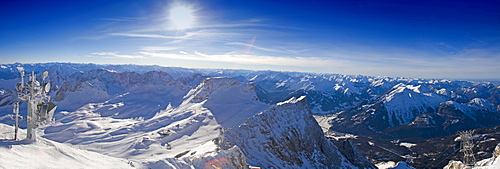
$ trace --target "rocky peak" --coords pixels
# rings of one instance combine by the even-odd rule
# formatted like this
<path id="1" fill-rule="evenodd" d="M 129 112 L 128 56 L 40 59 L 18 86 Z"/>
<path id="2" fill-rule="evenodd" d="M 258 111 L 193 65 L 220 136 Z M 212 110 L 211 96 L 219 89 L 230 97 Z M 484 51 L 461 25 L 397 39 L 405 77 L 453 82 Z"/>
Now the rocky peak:
<path id="1" fill-rule="evenodd" d="M 247 119 L 244 124 L 236 128 L 231 128 L 224 133 L 228 141 L 240 147 L 246 156 L 248 164 L 260 166 L 266 168 L 359 168 L 352 163 L 339 151 L 337 147 L 324 136 L 320 127 L 313 117 L 311 112 L 308 107 L 304 97 L 299 97 L 277 104 L 276 106 L 255 115 Z M 373 164 L 361 168 L 374 168 Z M 355 160 L 368 160 L 365 158 Z"/>
<path id="2" fill-rule="evenodd" d="M 190 97 L 192 97 L 191 101 L 199 101 L 207 99 L 214 93 L 223 92 L 229 90 L 237 90 L 243 93 L 247 94 L 253 91 L 254 92 L 255 91 L 255 87 L 253 83 L 250 83 L 244 84 L 235 80 L 231 78 L 223 77 L 216 77 L 212 78 L 208 78 L 201 82 L 196 88 L 191 90 L 185 97 L 185 98 Z M 239 89 L 234 89 L 237 88 Z M 256 100 L 256 95 L 255 98 Z"/>

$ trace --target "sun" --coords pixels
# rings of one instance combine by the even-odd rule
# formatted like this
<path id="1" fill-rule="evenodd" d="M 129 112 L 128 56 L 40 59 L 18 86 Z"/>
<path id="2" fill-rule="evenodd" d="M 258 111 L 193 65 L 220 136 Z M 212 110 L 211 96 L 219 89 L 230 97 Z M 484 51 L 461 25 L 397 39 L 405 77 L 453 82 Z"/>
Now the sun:
<path id="1" fill-rule="evenodd" d="M 193 10 L 185 6 L 176 6 L 170 10 L 170 18 L 169 18 L 174 28 L 175 27 L 177 29 L 187 29 L 193 26 L 193 25 L 195 18 L 193 14 Z"/>

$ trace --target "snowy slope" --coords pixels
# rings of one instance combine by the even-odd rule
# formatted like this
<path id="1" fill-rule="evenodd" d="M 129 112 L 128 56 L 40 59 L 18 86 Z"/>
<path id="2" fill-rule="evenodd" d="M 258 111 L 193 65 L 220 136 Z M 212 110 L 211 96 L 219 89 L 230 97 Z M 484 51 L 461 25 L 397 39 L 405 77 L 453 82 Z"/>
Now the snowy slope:
<path id="1" fill-rule="evenodd" d="M 246 147 L 239 146 L 222 149 L 212 140 L 219 138 L 220 129 L 249 134 L 253 130 L 247 130 L 241 127 L 256 119 L 281 117 L 270 126 L 258 124 L 263 131 L 282 126 L 291 126 L 288 130 L 273 131 L 274 135 L 263 134 L 261 139 L 254 141 L 264 144 L 271 144 L 270 139 L 283 139 L 284 131 L 295 130 L 300 131 L 305 130 L 316 131 L 316 124 L 308 120 L 311 113 L 316 114 L 324 129 L 342 130 L 359 134 L 370 134 L 381 135 L 407 133 L 440 133 L 427 130 L 437 126 L 445 126 L 449 133 L 464 126 L 470 128 L 481 126 L 476 124 L 493 125 L 496 117 L 492 114 L 500 112 L 500 87 L 490 83 L 480 83 L 459 81 L 341 75 L 288 72 L 209 69 L 189 69 L 154 66 L 75 64 L 69 63 L 17 64 L 3 64 L 0 70 L 0 123 L 12 124 L 12 120 L 5 115 L 12 113 L 12 104 L 17 96 L 13 89 L 19 79 L 16 67 L 24 67 L 27 72 L 34 71 L 38 73 L 47 70 L 52 84 L 51 96 L 59 107 L 56 113 L 56 123 L 40 128 L 46 133 L 43 137 L 115 157 L 140 161 L 146 166 L 153 166 L 165 168 L 188 168 L 194 166 L 202 166 L 209 161 L 224 158 L 235 158 L 242 163 L 247 159 L 253 164 L 264 156 L 253 157 Z M 313 158 L 300 153 L 304 165 L 315 166 L 321 157 L 329 158 L 329 155 L 319 155 Z M 325 147 L 331 147 L 319 136 L 314 140 L 301 140 Z M 269 158 L 274 161 L 261 165 L 278 166 L 283 160 L 276 155 Z M 284 115 L 288 108 L 296 106 L 297 116 Z M 283 103 L 291 98 L 300 98 L 306 96 L 302 101 L 291 101 Z M 21 104 L 21 112 L 25 112 L 26 104 Z M 309 126 L 300 125 L 301 121 Z"/>
<path id="2" fill-rule="evenodd" d="M 0 168 L 82 168 L 134 168 L 131 166 L 141 167 L 139 164 L 132 162 L 132 165 L 130 165 L 128 160 L 104 155 L 98 153 L 80 149 L 76 146 L 70 146 L 42 138 L 38 138 L 34 142 L 29 140 L 13 141 L 13 127 L 4 124 L 0 124 Z M 25 138 L 26 130 L 19 130 L 19 138 Z"/>
<path id="3" fill-rule="evenodd" d="M 382 96 L 381 99 L 387 112 L 388 112 L 387 117 L 392 127 L 398 125 L 407 124 L 412 121 L 414 117 L 426 112 L 428 108 L 432 109 L 438 106 L 442 102 L 446 100 L 438 95 L 434 93 L 430 92 L 423 92 L 421 86 L 405 85 L 401 83 L 392 88 L 388 94 Z"/>
<path id="4" fill-rule="evenodd" d="M 492 158 L 482 160 L 476 163 L 476 167 L 474 168 L 481 169 L 496 169 L 500 168 L 500 142 L 495 148 L 493 154 L 492 152 L 493 156 L 494 157 L 490 157 Z"/>
<path id="5" fill-rule="evenodd" d="M 186 166 L 195 165 L 191 159 L 202 159 L 218 155 L 207 155 L 214 153 L 218 147 L 211 141 L 219 136 L 219 129 L 223 126 L 231 126 L 244 122 L 244 118 L 251 116 L 260 110 L 267 109 L 267 105 L 257 101 L 251 84 L 243 84 L 227 78 L 206 79 L 198 87 L 191 90 L 184 96 L 185 100 L 178 106 L 168 105 L 166 109 L 160 110 L 150 118 L 143 118 L 150 115 L 149 111 L 143 112 L 139 109 L 132 109 L 136 105 L 149 103 L 141 98 L 136 98 L 136 104 L 127 107 L 127 103 L 117 101 L 129 95 L 123 95 L 101 103 L 90 103 L 74 112 L 63 112 L 64 116 L 59 119 L 59 123 L 44 128 L 45 133 L 43 137 L 61 142 L 82 146 L 86 149 L 117 157 L 126 158 L 143 162 L 155 166 L 162 164 L 166 166 L 175 166 L 183 162 Z M 131 109 L 133 113 L 123 118 L 112 118 L 118 115 L 104 116 L 120 108 L 125 111 Z M 235 154 L 237 147 L 227 154 Z M 177 159 L 182 157 L 187 159 Z M 244 109 L 235 109 L 239 107 Z"/>
<path id="6" fill-rule="evenodd" d="M 225 128 L 232 127 L 236 127 L 244 122 L 249 117 L 257 113 L 265 110 L 269 108 L 268 105 L 259 101 L 255 93 L 255 85 L 252 83 L 244 84 L 229 78 L 220 77 L 216 78 L 209 78 L 203 81 L 198 87 L 193 90 L 191 90 L 185 98 L 194 101 L 207 99 L 203 106 L 210 110 L 219 124 Z"/>
<path id="7" fill-rule="evenodd" d="M 81 146 L 86 149 L 115 157 L 124 158 L 140 162 L 147 167 L 174 168 L 185 168 L 202 166 L 214 160 L 231 159 L 231 164 L 226 167 L 242 167 L 248 163 L 259 166 L 292 167 L 312 167 L 359 168 L 348 160 L 360 160 L 368 161 L 363 157 L 359 159 L 348 159 L 328 140 L 324 137 L 321 129 L 314 119 L 306 104 L 304 97 L 270 106 L 259 101 L 256 95 L 254 84 L 250 83 L 242 83 L 229 78 L 207 78 L 183 97 L 184 101 L 177 106 L 170 104 L 150 118 L 145 118 L 139 113 L 150 113 L 137 111 L 129 118 L 119 118 L 115 115 L 105 116 L 107 110 L 113 112 L 117 109 L 127 107 L 127 103 L 116 101 L 132 94 L 122 95 L 100 103 L 90 103 L 73 112 L 63 112 L 57 123 L 43 128 L 44 133 L 43 137 L 60 142 Z M 261 129 L 274 130 L 263 137 L 259 137 L 254 145 L 266 151 L 247 151 L 248 145 L 243 145 L 236 142 L 235 137 L 226 137 L 233 146 L 224 146 L 214 141 L 228 135 L 226 133 L 239 132 L 248 135 L 262 132 L 258 131 L 247 131 L 242 127 L 250 124 L 263 125 Z M 288 152 L 295 159 L 287 159 L 275 149 Z M 254 159 L 266 152 L 276 154 L 262 158 Z M 286 142 L 282 136 L 289 135 L 285 138 L 291 138 L 297 134 L 301 135 Z M 366 162 L 360 167 L 373 168 L 370 162 Z M 259 124 L 263 118 L 273 120 L 268 123 Z M 293 133 L 283 133 L 283 129 L 289 130 Z M 267 160 L 271 160 L 272 164 L 262 163 Z M 273 147 L 264 148 L 260 146 L 271 146 L 270 141 Z M 228 130 L 221 136 L 221 131 Z M 237 139 L 244 139 L 243 135 Z M 135 100 L 140 103 L 145 101 Z"/>
<path id="8" fill-rule="evenodd" d="M 416 168 L 412 167 L 405 162 L 398 162 L 396 166 L 395 166 L 387 169 L 414 169 Z"/>

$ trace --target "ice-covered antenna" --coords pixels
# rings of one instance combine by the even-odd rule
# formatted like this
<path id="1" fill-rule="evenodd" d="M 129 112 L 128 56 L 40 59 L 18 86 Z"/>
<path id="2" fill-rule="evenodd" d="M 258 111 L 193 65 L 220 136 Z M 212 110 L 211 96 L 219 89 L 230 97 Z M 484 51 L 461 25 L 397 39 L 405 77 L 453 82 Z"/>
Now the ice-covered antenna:
<path id="1" fill-rule="evenodd" d="M 17 67 L 18 71 L 20 72 L 21 80 L 21 84 L 24 84 L 24 74 L 25 76 L 24 68 L 22 67 Z"/>
<path id="2" fill-rule="evenodd" d="M 43 87 L 42 92 L 49 92 L 50 90 L 50 83 L 45 83 L 45 78 L 48 77 L 48 71 L 44 71 L 42 74 L 42 86 L 43 84 L 42 89 Z"/>
<path id="3" fill-rule="evenodd" d="M 48 72 L 46 71 L 42 73 L 42 86 L 40 84 L 37 80 L 33 70 L 31 74 L 28 81 L 24 85 L 24 68 L 20 67 L 17 67 L 21 75 L 21 82 L 16 84 L 16 88 L 18 95 L 19 99 L 28 103 L 27 114 L 27 138 L 34 140 L 36 139 L 36 128 L 43 122 L 52 120 L 55 111 L 57 106 L 54 103 L 50 102 L 50 97 L 48 93 L 50 89 L 50 83 L 43 83 L 43 82 L 48 76 Z M 19 109 L 18 103 L 16 102 L 13 110 L 16 117 L 17 117 Z M 14 136 L 17 138 L 17 135 Z"/>
<path id="4" fill-rule="evenodd" d="M 36 81 L 36 76 L 33 70 L 31 76 L 31 81 Z"/>
<path id="5" fill-rule="evenodd" d="M 48 71 L 44 71 L 42 74 L 42 80 L 44 80 L 48 75 Z"/>

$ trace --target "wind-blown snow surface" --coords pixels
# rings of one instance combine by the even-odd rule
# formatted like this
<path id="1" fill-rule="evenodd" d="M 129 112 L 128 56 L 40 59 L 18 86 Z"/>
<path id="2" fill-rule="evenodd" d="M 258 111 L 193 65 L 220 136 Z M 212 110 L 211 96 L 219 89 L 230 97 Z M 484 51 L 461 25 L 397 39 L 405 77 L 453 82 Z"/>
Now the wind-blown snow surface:
<path id="1" fill-rule="evenodd" d="M 12 120 L 5 115 L 12 113 L 12 104 L 16 101 L 15 84 L 20 80 L 16 67 L 22 67 L 28 72 L 40 73 L 47 69 L 52 86 L 50 94 L 58 106 L 55 123 L 41 127 L 45 138 L 73 145 L 111 156 L 144 162 L 145 166 L 183 167 L 204 166 L 201 161 L 232 158 L 243 163 L 247 150 L 243 147 L 230 148 L 221 150 L 212 140 L 219 137 L 220 128 L 235 130 L 241 125 L 251 121 L 255 115 L 274 107 L 286 107 L 289 103 L 277 104 L 295 97 L 306 96 L 307 107 L 320 118 L 324 129 L 339 130 L 343 127 L 352 132 L 368 131 L 377 134 L 389 130 L 393 133 L 412 133 L 398 127 L 409 127 L 418 131 L 427 127 L 448 125 L 449 133 L 461 128 L 456 126 L 479 127 L 483 124 L 492 125 L 500 109 L 500 87 L 490 83 L 478 83 L 458 81 L 358 76 L 288 72 L 236 70 L 222 70 L 171 68 L 155 66 L 78 64 L 66 63 L 24 64 L 17 63 L 4 65 L 0 69 L 0 123 L 13 124 Z M 26 112 L 26 105 L 21 102 L 21 112 Z M 486 117 L 494 117 L 485 123 Z M 384 125 L 374 125 L 370 122 L 376 122 Z M 284 126 L 293 124 L 279 124 Z"/>
<path id="2" fill-rule="evenodd" d="M 14 127 L 3 124 L 0 123 L 0 168 L 104 168 L 134 168 L 131 166 L 141 167 L 140 164 L 135 163 L 129 164 L 129 160 L 112 157 L 81 149 L 76 146 L 70 146 L 46 139 L 38 137 L 36 141 L 26 140 L 16 141 L 12 140 L 14 133 Z M 26 138 L 25 130 L 20 130 L 18 134 L 20 138 Z"/>
<path id="3" fill-rule="evenodd" d="M 235 148 L 220 152 L 212 140 L 219 136 L 219 127 L 231 127 L 244 122 L 244 119 L 260 111 L 270 107 L 256 100 L 255 93 L 251 84 L 245 84 L 226 78 L 212 78 L 204 81 L 196 88 L 188 92 L 184 97 L 184 101 L 175 107 L 171 105 L 155 114 L 152 118 L 145 119 L 141 114 L 140 108 L 133 112 L 135 118 L 120 119 L 101 116 L 100 111 L 118 109 L 127 103 L 117 102 L 122 96 L 98 104 L 88 104 L 74 112 L 66 112 L 57 124 L 46 127 L 44 137 L 56 141 L 78 145 L 90 150 L 113 156 L 142 162 L 151 167 L 172 168 L 182 168 L 192 166 L 201 168 L 203 165 L 216 157 L 237 159 L 239 165 L 245 164 L 244 156 Z M 228 108 L 223 104 L 228 103 Z M 224 153 L 228 156 L 220 156 Z M 198 161 L 205 162 L 202 164 Z"/>
<path id="4" fill-rule="evenodd" d="M 209 78 L 204 80 L 196 87 L 188 91 L 181 98 L 182 102 L 171 103 L 154 114 L 150 114 L 152 110 L 142 111 L 141 103 L 151 104 L 144 93 L 138 92 L 133 92 L 139 89 L 148 90 L 141 88 L 132 88 L 126 93 L 98 103 L 89 103 L 74 111 L 64 111 L 59 114 L 56 123 L 41 127 L 42 137 L 51 140 L 72 145 L 77 145 L 81 148 L 118 158 L 126 159 L 144 166 L 154 168 L 205 168 L 207 164 L 211 167 L 218 165 L 222 167 L 237 168 L 246 167 L 247 160 L 252 160 L 249 164 L 290 168 L 317 167 L 344 168 L 374 168 L 372 164 L 368 162 L 365 166 L 355 166 L 349 160 L 368 160 L 365 158 L 348 160 L 330 141 L 326 139 L 307 106 L 303 97 L 298 100 L 280 103 L 276 105 L 269 105 L 259 101 L 255 92 L 255 85 L 251 83 L 242 83 L 229 78 Z M 240 125 L 263 125 L 269 133 L 255 140 L 252 146 L 264 151 L 247 151 L 248 145 L 240 144 L 235 137 L 228 137 L 228 141 L 235 146 L 222 147 L 212 140 L 223 138 L 220 131 L 225 129 L 227 133 L 238 132 L 249 134 L 260 131 L 245 131 Z M 178 93 L 184 91 L 178 87 L 170 87 Z M 283 136 L 293 139 L 283 143 Z M 271 121 L 261 124 L 264 117 Z M 289 157 L 283 156 L 282 152 L 288 152 Z M 271 164 L 263 163 L 265 160 Z M 248 139 L 243 137 L 237 139 Z"/>

